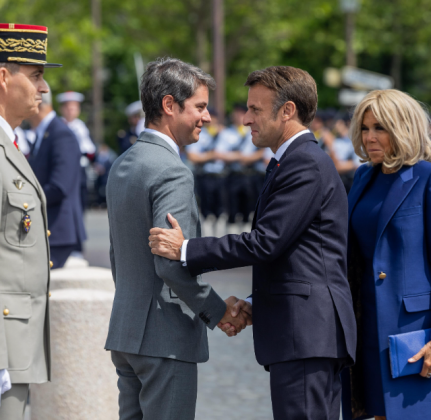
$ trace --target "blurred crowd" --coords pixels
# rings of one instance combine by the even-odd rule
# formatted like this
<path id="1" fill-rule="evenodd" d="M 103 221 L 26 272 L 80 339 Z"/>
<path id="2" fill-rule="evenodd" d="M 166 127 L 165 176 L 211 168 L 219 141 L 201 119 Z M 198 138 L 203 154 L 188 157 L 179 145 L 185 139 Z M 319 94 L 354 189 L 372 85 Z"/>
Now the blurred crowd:
<path id="1" fill-rule="evenodd" d="M 208 226 L 213 225 L 213 231 L 206 234 L 216 234 L 216 224 L 223 226 L 221 232 L 236 233 L 247 227 L 251 221 L 258 196 L 264 182 L 266 167 L 273 156 L 271 149 L 258 149 L 253 143 L 249 127 L 243 126 L 243 119 L 247 109 L 244 104 L 235 104 L 228 118 L 221 118 L 214 110 L 210 108 L 211 122 L 202 128 L 199 142 L 191 145 L 181 152 L 181 157 L 194 173 L 196 196 L 201 213 Z M 105 144 L 95 145 L 86 124 L 80 119 L 81 105 L 85 96 L 76 92 L 66 92 L 57 96 L 62 121 L 77 139 L 81 155 L 79 163 L 80 181 L 80 205 L 82 209 L 106 206 L 106 185 L 110 169 L 116 158 L 134 144 L 145 127 L 145 120 L 140 101 L 134 102 L 124 109 L 128 120 L 128 125 L 119 129 L 117 135 L 117 150 L 115 151 Z M 320 147 L 325 150 L 332 159 L 348 194 L 352 184 L 355 171 L 360 164 L 359 158 L 355 154 L 349 135 L 350 117 L 348 113 L 332 109 L 318 110 L 310 129 L 318 140 Z M 29 121 L 23 128 L 17 130 L 19 147 L 30 160 L 37 148 L 38 122 Z M 48 99 L 50 110 L 52 112 L 52 100 Z"/>

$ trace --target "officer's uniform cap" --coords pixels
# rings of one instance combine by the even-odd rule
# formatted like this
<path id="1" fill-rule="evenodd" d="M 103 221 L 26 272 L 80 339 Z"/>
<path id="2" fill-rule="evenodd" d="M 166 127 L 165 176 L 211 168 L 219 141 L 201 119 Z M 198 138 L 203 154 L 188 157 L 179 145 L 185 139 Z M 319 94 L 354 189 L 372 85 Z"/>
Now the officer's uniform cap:
<path id="1" fill-rule="evenodd" d="M 47 63 L 48 28 L 43 26 L 0 23 L 0 62 L 9 63 L 15 63 L 21 65 L 41 65 L 47 68 L 52 67 L 61 67 L 61 64 Z"/>

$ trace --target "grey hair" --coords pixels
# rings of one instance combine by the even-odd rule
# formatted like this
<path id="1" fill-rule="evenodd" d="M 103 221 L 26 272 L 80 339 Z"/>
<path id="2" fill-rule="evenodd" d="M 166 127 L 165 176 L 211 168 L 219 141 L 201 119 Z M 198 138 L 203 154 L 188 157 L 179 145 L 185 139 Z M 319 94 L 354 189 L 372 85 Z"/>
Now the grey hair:
<path id="1" fill-rule="evenodd" d="M 178 59 L 168 58 L 162 58 L 149 63 L 145 72 L 142 77 L 140 86 L 141 94 L 141 99 L 146 118 L 145 125 L 147 128 L 149 123 L 153 123 L 160 119 L 162 115 L 162 101 L 165 96 L 171 95 L 181 108 L 184 109 L 184 101 L 193 96 L 198 88 L 203 85 L 212 90 L 216 88 L 216 83 L 212 77 L 199 68 Z"/>
<path id="2" fill-rule="evenodd" d="M 19 72 L 20 68 L 19 64 L 15 63 L 4 62 L 0 62 L 0 68 L 6 68 L 11 74 L 15 74 Z"/>

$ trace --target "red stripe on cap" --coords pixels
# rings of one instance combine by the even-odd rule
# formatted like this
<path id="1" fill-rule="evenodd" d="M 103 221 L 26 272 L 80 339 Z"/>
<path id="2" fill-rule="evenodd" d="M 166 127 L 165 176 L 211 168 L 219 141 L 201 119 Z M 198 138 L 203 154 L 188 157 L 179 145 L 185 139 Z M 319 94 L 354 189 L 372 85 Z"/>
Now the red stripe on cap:
<path id="1" fill-rule="evenodd" d="M 19 30 L 38 31 L 47 32 L 48 28 L 44 26 L 29 25 L 17 24 L 0 23 L 0 30 L 3 29 L 13 30 L 14 29 Z"/>

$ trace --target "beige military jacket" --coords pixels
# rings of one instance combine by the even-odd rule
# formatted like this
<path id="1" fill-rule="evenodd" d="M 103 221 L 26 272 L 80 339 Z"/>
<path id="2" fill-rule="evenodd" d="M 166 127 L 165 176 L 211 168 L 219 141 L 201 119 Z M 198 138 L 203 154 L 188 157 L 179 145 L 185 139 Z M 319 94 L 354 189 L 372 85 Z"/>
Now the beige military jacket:
<path id="1" fill-rule="evenodd" d="M 49 247 L 47 227 L 46 202 L 43 191 L 25 157 L 14 145 L 0 126 L 0 195 L 1 199 L 0 216 L 0 369 L 8 369 L 12 383 L 42 383 L 50 380 L 50 347 L 48 302 L 50 273 L 49 260 Z M 31 221 L 30 231 L 26 233 L 23 226 L 23 219 L 27 213 Z"/>

